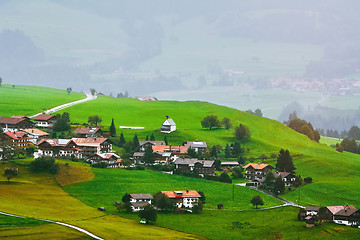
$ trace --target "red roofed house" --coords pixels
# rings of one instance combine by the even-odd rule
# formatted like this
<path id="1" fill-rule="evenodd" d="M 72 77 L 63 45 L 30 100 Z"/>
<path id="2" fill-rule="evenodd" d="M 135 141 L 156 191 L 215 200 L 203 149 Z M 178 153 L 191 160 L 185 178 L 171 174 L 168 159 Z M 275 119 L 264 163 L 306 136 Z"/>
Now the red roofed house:
<path id="1" fill-rule="evenodd" d="M 29 140 L 31 140 L 30 139 L 26 133 L 21 131 L 17 131 L 15 132 L 5 132 L 1 134 L 2 136 L 3 137 L 11 142 L 12 146 L 16 147 L 17 148 L 28 148 L 30 145 L 31 144 Z"/>
<path id="2" fill-rule="evenodd" d="M 146 147 L 150 145 L 152 146 L 157 145 L 166 145 L 165 142 L 166 141 L 152 141 L 146 140 L 148 141 L 139 141 L 140 151 L 145 151 Z"/>
<path id="3" fill-rule="evenodd" d="M 242 168 L 246 169 L 246 174 L 245 172 L 246 179 L 251 180 L 261 180 L 265 179 L 266 175 L 268 172 L 272 172 L 273 167 L 267 164 L 255 163 L 250 163 L 246 165 Z"/>
<path id="4" fill-rule="evenodd" d="M 359 210 L 354 207 L 353 205 L 348 205 L 344 206 L 329 206 L 325 208 L 331 213 L 333 222 L 338 224 L 353 225 L 360 225 L 360 214 Z"/>
<path id="5" fill-rule="evenodd" d="M 99 163 L 103 162 L 106 163 L 108 168 L 116 168 L 121 166 L 121 163 L 122 159 L 117 155 L 113 153 L 97 153 L 87 159 L 91 164 L 95 163 Z"/>
<path id="6" fill-rule="evenodd" d="M 77 136 L 85 138 L 88 137 L 98 137 L 102 135 L 102 132 L 100 128 L 94 127 L 78 127 L 74 132 Z"/>
<path id="7" fill-rule="evenodd" d="M 56 117 L 55 115 L 39 114 L 33 118 L 34 122 L 37 127 L 41 127 L 45 128 L 52 127 L 55 121 L 56 121 Z"/>
<path id="8" fill-rule="evenodd" d="M 31 128 L 27 129 L 24 129 L 20 131 L 27 133 L 25 134 L 29 134 L 28 135 L 30 139 L 29 141 L 30 141 L 34 144 L 36 144 L 39 139 L 46 137 L 50 134 L 48 133 L 47 133 L 36 128 Z"/>
<path id="9" fill-rule="evenodd" d="M 106 138 L 89 137 L 87 138 L 72 138 L 72 141 L 74 141 L 78 147 L 82 149 L 83 151 L 83 156 L 84 158 L 88 158 L 92 156 L 97 153 L 108 153 L 112 151 L 112 145 L 108 139 Z"/>
<path id="10" fill-rule="evenodd" d="M 193 208 L 196 202 L 197 203 L 198 202 L 201 197 L 201 196 L 197 191 L 193 190 L 185 190 L 187 191 L 182 190 L 180 191 L 161 191 L 161 193 L 165 194 L 168 198 L 174 200 L 176 204 L 177 208 Z"/>
<path id="11" fill-rule="evenodd" d="M 34 127 L 34 123 L 31 122 L 29 118 L 25 117 L 19 118 L 21 117 L 0 117 L 0 127 L 4 128 L 3 129 L 3 132 L 11 132 L 20 131 L 21 129 L 30 128 Z"/>
<path id="12" fill-rule="evenodd" d="M 37 143 L 38 149 L 38 153 L 34 156 L 40 157 L 40 156 L 61 157 L 70 157 L 73 155 L 77 158 L 81 158 L 82 156 L 82 150 L 77 148 L 76 144 L 73 140 L 69 139 L 42 139 Z"/>

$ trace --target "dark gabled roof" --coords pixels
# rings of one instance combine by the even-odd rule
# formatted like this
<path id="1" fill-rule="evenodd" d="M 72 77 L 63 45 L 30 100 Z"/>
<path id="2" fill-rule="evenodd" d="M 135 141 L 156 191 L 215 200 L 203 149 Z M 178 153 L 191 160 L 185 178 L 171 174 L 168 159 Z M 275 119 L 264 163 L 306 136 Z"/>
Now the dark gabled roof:
<path id="1" fill-rule="evenodd" d="M 146 140 L 148 141 L 139 141 L 139 145 L 142 146 L 148 143 L 152 145 L 166 145 L 164 141 L 152 141 Z"/>
<path id="2" fill-rule="evenodd" d="M 304 208 L 306 209 L 304 210 L 309 211 L 319 211 L 320 207 L 321 206 L 308 206 Z"/>
<path id="3" fill-rule="evenodd" d="M 55 116 L 55 115 L 40 114 L 36 116 L 32 119 L 34 120 L 41 121 L 45 121 L 49 120 L 56 117 Z"/>
<path id="4" fill-rule="evenodd" d="M 38 146 L 45 142 L 49 144 L 54 147 L 57 146 L 57 147 L 61 146 L 64 147 L 68 145 L 68 144 L 72 142 L 75 143 L 70 139 L 42 139 L 37 143 L 37 147 Z"/>
<path id="5" fill-rule="evenodd" d="M 290 175 L 292 173 L 286 172 L 279 172 L 277 171 L 273 173 L 274 177 L 276 178 L 280 176 L 282 179 Z"/>
<path id="6" fill-rule="evenodd" d="M 344 208 L 342 209 L 333 215 L 338 216 L 350 216 L 356 212 L 360 210 L 357 209 L 348 208 Z"/>
<path id="7" fill-rule="evenodd" d="M 100 129 L 101 128 L 91 127 L 79 127 L 73 132 L 76 134 L 93 134 L 97 133 Z"/>
<path id="8" fill-rule="evenodd" d="M 134 199 L 153 199 L 153 196 L 151 194 L 147 193 L 143 193 L 139 194 L 130 194 L 130 197 Z"/>
<path id="9" fill-rule="evenodd" d="M 212 167 L 214 163 L 214 161 L 206 160 L 191 159 L 187 158 L 188 159 L 179 158 L 174 161 L 175 166 L 176 165 L 184 165 L 193 166 L 198 163 L 199 164 L 203 165 L 203 167 Z"/>
<path id="10" fill-rule="evenodd" d="M 0 117 L 0 124 L 18 124 L 24 121 L 29 121 L 28 118 L 24 118 L 10 117 Z"/>

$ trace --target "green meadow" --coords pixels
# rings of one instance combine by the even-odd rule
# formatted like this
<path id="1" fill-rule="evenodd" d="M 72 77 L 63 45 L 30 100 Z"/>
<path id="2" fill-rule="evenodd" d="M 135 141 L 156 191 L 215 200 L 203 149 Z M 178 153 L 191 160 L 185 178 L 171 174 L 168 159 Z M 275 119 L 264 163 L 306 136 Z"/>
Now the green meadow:
<path id="1" fill-rule="evenodd" d="M 36 86 L 14 85 L 15 87 L 12 87 L 13 85 L 3 84 L 0 88 L 0 116 L 8 117 L 15 115 L 23 115 L 30 116 L 50 108 L 70 102 L 78 100 L 85 98 L 85 95 L 76 92 L 72 92 L 69 96 L 66 91 L 67 90 L 63 90 Z"/>

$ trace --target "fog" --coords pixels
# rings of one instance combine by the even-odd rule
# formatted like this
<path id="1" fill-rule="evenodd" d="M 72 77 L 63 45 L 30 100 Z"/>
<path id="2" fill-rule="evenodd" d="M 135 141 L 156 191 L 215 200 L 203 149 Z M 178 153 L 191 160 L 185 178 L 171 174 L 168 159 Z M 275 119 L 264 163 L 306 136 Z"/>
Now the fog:
<path id="1" fill-rule="evenodd" d="M 116 97 L 120 93 L 128 92 L 130 96 L 153 96 L 162 99 L 207 101 L 243 110 L 260 108 L 266 117 L 284 121 L 292 111 L 297 110 L 299 115 L 309 121 L 318 128 L 343 130 L 360 123 L 359 105 L 360 85 L 360 2 L 355 0 L 303 0 L 299 1 L 277 0 L 255 0 L 250 1 L 228 0 L 156 0 L 108 1 L 34 0 L 0 0 L 0 74 L 4 84 L 38 85 L 86 92 L 90 88 L 95 88 L 98 92 Z"/>

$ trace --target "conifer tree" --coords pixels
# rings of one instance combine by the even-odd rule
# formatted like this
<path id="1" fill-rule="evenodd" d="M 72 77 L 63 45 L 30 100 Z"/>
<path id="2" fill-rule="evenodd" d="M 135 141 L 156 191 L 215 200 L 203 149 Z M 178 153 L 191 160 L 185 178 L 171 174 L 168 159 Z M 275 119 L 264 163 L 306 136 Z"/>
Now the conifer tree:
<path id="1" fill-rule="evenodd" d="M 143 158 L 145 163 L 148 164 L 153 164 L 155 160 L 153 151 L 152 146 L 153 145 L 148 145 L 145 149 L 144 158 Z"/>
<path id="2" fill-rule="evenodd" d="M 144 140 L 149 141 L 149 139 L 148 135 L 146 135 L 146 139 Z"/>
<path id="3" fill-rule="evenodd" d="M 231 152 L 229 144 L 227 142 L 225 149 L 225 158 L 230 158 L 231 156 Z"/>
<path id="4" fill-rule="evenodd" d="M 152 133 L 150 137 L 150 141 L 155 141 L 155 137 L 153 133 Z"/>
<path id="5" fill-rule="evenodd" d="M 286 172 L 295 173 L 295 169 L 296 169 L 293 163 L 292 158 L 288 150 L 281 149 L 280 152 L 279 157 L 278 155 L 276 166 L 276 170 L 280 172 Z"/>
<path id="6" fill-rule="evenodd" d="M 218 158 L 216 157 L 218 157 L 217 153 L 217 149 L 216 146 L 214 146 L 211 148 L 210 155 L 212 157 Z"/>
<path id="7" fill-rule="evenodd" d="M 165 145 L 169 145 L 168 144 L 167 136 L 165 134 L 164 139 Z"/>
<path id="8" fill-rule="evenodd" d="M 112 122 L 110 126 L 109 133 L 110 131 L 110 136 L 112 137 L 116 137 L 116 130 L 114 122 L 114 120 L 112 117 Z"/>
<path id="9" fill-rule="evenodd" d="M 121 132 L 119 139 L 119 144 L 121 147 L 126 143 L 123 133 Z"/>
<path id="10" fill-rule="evenodd" d="M 139 140 L 137 134 L 135 133 L 133 140 L 133 149 L 134 151 L 138 151 L 140 147 Z"/>

